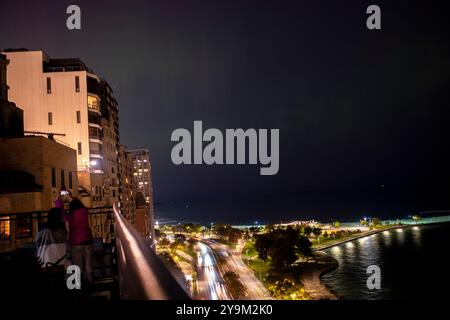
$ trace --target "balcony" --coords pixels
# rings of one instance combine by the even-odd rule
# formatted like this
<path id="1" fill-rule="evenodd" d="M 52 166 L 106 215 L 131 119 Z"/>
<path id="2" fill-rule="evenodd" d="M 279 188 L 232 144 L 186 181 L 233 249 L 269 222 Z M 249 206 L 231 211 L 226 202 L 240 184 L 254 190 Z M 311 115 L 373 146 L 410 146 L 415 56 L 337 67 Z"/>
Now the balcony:
<path id="1" fill-rule="evenodd" d="M 97 102 L 91 102 L 87 104 L 89 105 L 88 106 L 89 110 L 100 112 L 100 104 Z"/>
<path id="2" fill-rule="evenodd" d="M 96 127 L 89 127 L 89 138 L 91 142 L 102 143 L 103 135 L 103 130 Z"/>
<path id="3" fill-rule="evenodd" d="M 95 126 L 99 128 L 101 128 L 101 116 L 96 112 L 89 111 L 88 114 L 88 123 L 91 125 Z"/>
<path id="4" fill-rule="evenodd" d="M 46 212 L 35 212 L 12 214 L 0 214 L 0 284 L 3 292 L 8 293 L 10 298 L 16 298 L 24 299 L 29 298 L 50 301 L 63 299 L 78 300 L 105 299 L 109 300 L 130 299 L 142 300 L 155 299 L 161 300 L 170 299 L 185 300 L 189 299 L 187 295 L 141 235 L 137 231 L 121 214 L 117 209 L 110 207 L 89 209 L 89 222 L 94 238 L 94 284 L 88 288 L 83 288 L 79 290 L 70 290 L 66 288 L 65 272 L 45 272 L 37 265 L 36 252 L 33 242 L 39 229 L 46 220 Z"/>
<path id="5" fill-rule="evenodd" d="M 93 111 L 99 114 L 101 114 L 100 104 L 100 100 L 96 97 L 94 96 L 90 96 L 89 94 L 88 99 L 88 109 L 89 111 Z"/>

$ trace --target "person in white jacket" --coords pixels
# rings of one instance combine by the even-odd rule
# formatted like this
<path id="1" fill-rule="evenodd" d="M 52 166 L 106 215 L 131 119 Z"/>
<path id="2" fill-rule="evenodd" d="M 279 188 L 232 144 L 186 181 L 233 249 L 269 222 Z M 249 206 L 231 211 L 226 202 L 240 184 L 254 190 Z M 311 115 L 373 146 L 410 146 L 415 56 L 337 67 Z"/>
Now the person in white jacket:
<path id="1" fill-rule="evenodd" d="M 42 268 L 46 268 L 56 266 L 65 266 L 67 249 L 66 246 L 67 236 L 67 232 L 64 224 L 61 220 L 60 208 L 51 208 L 47 215 L 47 221 L 42 230 L 40 230 L 36 237 L 37 255 L 38 261 Z"/>

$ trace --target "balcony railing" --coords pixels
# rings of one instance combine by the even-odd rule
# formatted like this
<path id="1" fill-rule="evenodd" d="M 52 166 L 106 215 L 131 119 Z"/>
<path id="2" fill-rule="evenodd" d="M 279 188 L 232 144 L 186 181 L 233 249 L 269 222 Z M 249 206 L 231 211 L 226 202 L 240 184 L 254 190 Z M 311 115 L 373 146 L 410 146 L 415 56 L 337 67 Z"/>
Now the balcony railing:
<path id="1" fill-rule="evenodd" d="M 114 213 L 116 236 L 116 244 L 118 265 L 120 298 L 126 300 L 130 299 L 149 300 L 186 300 L 190 298 L 184 291 L 148 244 L 132 225 L 115 209 Z"/>
<path id="2" fill-rule="evenodd" d="M 10 214 L 0 214 L 0 253 L 8 252 L 32 245 L 35 239 L 37 234 L 47 220 L 47 211 L 37 211 L 35 212 L 29 212 Z M 113 213 L 112 207 L 103 207 L 99 208 L 89 208 L 89 222 L 94 238 L 102 238 L 104 243 L 110 243 L 113 237 L 114 229 L 113 231 L 112 211 Z"/>
<path id="3" fill-rule="evenodd" d="M 105 279 L 110 279 L 107 290 L 111 291 L 110 299 L 134 299 L 141 300 L 154 299 L 163 300 L 168 299 L 185 300 L 190 299 L 150 246 L 131 224 L 122 215 L 117 209 L 110 207 L 89 209 L 89 218 L 90 226 L 98 247 L 94 253 L 94 261 L 98 262 L 93 271 L 100 276 L 101 282 L 95 282 L 91 290 L 104 291 Z M 0 254 L 14 256 L 13 251 L 30 248 L 38 231 L 46 220 L 47 213 L 42 211 L 12 214 L 0 214 Z M 47 284 L 42 272 L 24 274 L 19 270 L 13 268 L 10 273 L 4 273 L 5 278 L 0 278 L 0 285 L 3 290 L 16 290 L 19 297 L 25 292 L 34 295 L 39 293 L 41 298 L 45 298 L 46 294 L 58 298 L 72 297 L 65 286 L 65 281 L 63 276 L 55 286 L 54 280 Z M 12 277 L 21 277 L 25 275 L 29 276 L 30 282 Z M 20 260 L 18 265 L 28 271 L 28 267 L 20 264 Z M 88 298 L 94 292 L 84 292 Z M 111 258 L 102 258 L 106 254 Z M 100 239 L 103 244 L 98 244 Z M 11 261 L 11 259 L 4 260 L 1 261 Z"/>
<path id="4" fill-rule="evenodd" d="M 95 101 L 89 101 L 88 104 L 88 108 L 92 110 L 100 112 L 100 103 Z"/>

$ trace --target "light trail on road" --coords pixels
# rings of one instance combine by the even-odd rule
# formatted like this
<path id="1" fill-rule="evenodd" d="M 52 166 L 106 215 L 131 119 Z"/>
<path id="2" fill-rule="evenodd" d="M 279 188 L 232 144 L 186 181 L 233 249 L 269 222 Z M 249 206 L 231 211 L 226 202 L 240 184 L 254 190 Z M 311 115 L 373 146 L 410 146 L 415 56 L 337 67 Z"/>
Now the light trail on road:
<path id="1" fill-rule="evenodd" d="M 198 241 L 197 250 L 197 275 L 198 297 L 199 299 L 214 300 L 230 300 L 231 298 L 225 286 L 225 284 L 217 265 L 217 262 L 211 249 L 206 245 Z"/>

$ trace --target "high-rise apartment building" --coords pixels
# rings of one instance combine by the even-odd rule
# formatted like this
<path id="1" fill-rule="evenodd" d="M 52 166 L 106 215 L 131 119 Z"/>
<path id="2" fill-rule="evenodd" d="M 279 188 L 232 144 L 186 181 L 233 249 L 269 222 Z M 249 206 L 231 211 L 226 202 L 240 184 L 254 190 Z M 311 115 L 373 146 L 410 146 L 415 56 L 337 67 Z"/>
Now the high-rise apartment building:
<path id="1" fill-rule="evenodd" d="M 119 150 L 119 173 L 120 179 L 119 192 L 120 196 L 119 201 L 120 205 L 119 206 L 121 212 L 123 216 L 131 222 L 135 227 L 137 226 L 136 215 L 136 207 L 134 190 L 133 185 L 133 160 L 131 156 L 123 145 L 120 145 Z"/>
<path id="2" fill-rule="evenodd" d="M 9 86 L 9 98 L 24 110 L 24 130 L 30 132 L 59 133 L 65 136 L 55 136 L 58 141 L 76 150 L 77 156 L 77 172 L 81 198 L 89 206 L 96 207 L 118 203 L 118 147 L 119 143 L 118 120 L 118 108 L 110 87 L 107 82 L 101 79 L 79 59 L 52 59 L 44 51 L 12 50 L 4 50 L 9 61 L 7 81 Z"/>
<path id="3" fill-rule="evenodd" d="M 101 111 L 102 137 L 103 144 L 102 148 L 103 152 L 102 169 L 104 173 L 103 176 L 103 185 L 105 202 L 109 204 L 118 206 L 120 201 L 119 196 L 119 188 L 120 184 L 119 177 L 119 150 L 120 146 L 119 133 L 118 106 L 117 102 L 114 97 L 112 89 L 106 81 L 102 80 L 99 88 Z"/>
<path id="4" fill-rule="evenodd" d="M 23 111 L 13 103 L 9 101 L 7 81 L 7 67 L 9 62 L 4 55 L 0 54 L 0 181 L 0 213 L 15 213 L 47 210 L 53 207 L 55 199 L 59 197 L 61 188 L 71 191 L 75 197 L 78 191 L 76 153 L 74 149 L 42 136 L 24 136 Z M 0 228 L 0 233 L 10 229 L 11 223 L 8 218 L 3 217 Z M 16 228 L 28 229 L 32 220 L 27 223 L 16 223 Z"/>
<path id="5" fill-rule="evenodd" d="M 140 209 L 137 215 L 142 216 L 148 215 L 148 219 L 145 217 L 137 219 L 143 223 L 148 224 L 148 232 L 144 232 L 152 239 L 154 239 L 154 218 L 153 195 L 152 175 L 151 168 L 151 161 L 149 151 L 146 149 L 135 149 L 133 150 L 128 150 L 128 152 L 131 156 L 133 163 L 133 179 L 135 199 L 137 200 L 136 207 Z M 144 214 L 145 210 L 145 204 L 139 199 L 144 199 L 147 207 L 148 207 L 148 212 Z"/>

